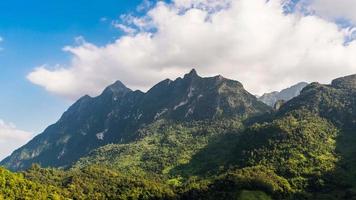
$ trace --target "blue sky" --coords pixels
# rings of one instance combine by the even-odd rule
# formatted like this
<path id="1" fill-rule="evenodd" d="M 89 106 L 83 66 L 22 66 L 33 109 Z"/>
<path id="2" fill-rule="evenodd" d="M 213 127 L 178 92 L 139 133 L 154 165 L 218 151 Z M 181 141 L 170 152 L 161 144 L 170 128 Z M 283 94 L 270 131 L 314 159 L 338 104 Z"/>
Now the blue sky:
<path id="1" fill-rule="evenodd" d="M 86 94 L 93 96 L 100 94 L 104 87 L 119 79 L 132 89 L 146 90 L 157 82 L 166 78 L 173 79 L 187 72 L 194 66 L 202 76 L 222 75 L 242 82 L 247 90 L 255 94 L 282 89 L 301 81 L 328 83 L 335 77 L 356 73 L 356 11 L 356 1 L 344 0 L 175 0 L 167 1 L 131 0 L 2 0 L 0 4 L 0 159 L 51 124 L 57 121 L 62 113 L 79 97 Z M 77 37 L 83 38 L 79 43 Z M 289 3 L 284 6 L 280 2 Z"/>
<path id="2" fill-rule="evenodd" d="M 36 66 L 44 64 L 55 64 L 68 62 L 70 56 L 61 50 L 63 47 L 74 43 L 74 38 L 82 36 L 92 43 L 100 45 L 111 41 L 120 36 L 121 32 L 111 26 L 111 21 L 119 18 L 120 14 L 134 12 L 136 12 L 136 8 L 141 2 L 141 0 L 78 0 L 74 1 L 70 0 L 51 1 L 35 0 L 28 1 L 22 0 L 5 0 L 0 2 L 0 35 L 3 39 L 0 46 L 3 50 L 0 53 L 0 89 L 1 93 L 0 104 L 0 119 L 9 122 L 13 122 L 20 129 L 35 132 L 39 132 L 49 124 L 56 121 L 60 115 L 68 106 L 71 102 L 62 98 L 55 96 L 32 84 L 26 79 L 26 75 Z"/>

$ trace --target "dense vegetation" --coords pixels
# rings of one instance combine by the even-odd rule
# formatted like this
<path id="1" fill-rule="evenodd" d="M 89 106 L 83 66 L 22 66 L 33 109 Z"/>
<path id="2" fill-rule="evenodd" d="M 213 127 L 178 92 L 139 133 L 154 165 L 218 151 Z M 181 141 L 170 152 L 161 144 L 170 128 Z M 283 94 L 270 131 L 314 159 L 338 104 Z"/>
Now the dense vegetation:
<path id="1" fill-rule="evenodd" d="M 44 184 L 26 179 L 22 173 L 14 174 L 3 168 L 0 168 L 0 200 L 13 199 L 22 199 L 26 200 L 41 199 L 48 199 L 57 200 L 62 199 L 63 195 L 61 189 L 58 188 L 51 185 Z"/>
<path id="2" fill-rule="evenodd" d="M 334 186 L 332 174 L 339 159 L 336 150 L 336 138 L 339 130 L 329 122 L 307 111 L 289 113 L 285 116 L 269 122 L 256 123 L 246 129 L 240 119 L 209 122 L 177 123 L 159 121 L 137 132 L 138 138 L 135 142 L 128 144 L 113 144 L 107 145 L 94 151 L 87 157 L 83 158 L 70 169 L 66 170 L 40 168 L 37 164 L 22 174 L 25 178 L 35 183 L 41 183 L 58 189 L 63 197 L 78 199 L 245 199 L 276 199 L 311 198 L 323 193 L 325 188 Z"/>

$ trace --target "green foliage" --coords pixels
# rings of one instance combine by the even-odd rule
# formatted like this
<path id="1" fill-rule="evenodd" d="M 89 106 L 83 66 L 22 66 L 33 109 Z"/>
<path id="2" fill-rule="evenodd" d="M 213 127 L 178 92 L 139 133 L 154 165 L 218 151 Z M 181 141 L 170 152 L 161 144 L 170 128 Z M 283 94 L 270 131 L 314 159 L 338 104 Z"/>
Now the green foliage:
<path id="1" fill-rule="evenodd" d="M 17 199 L 30 200 L 37 199 L 41 200 L 47 199 L 56 200 L 63 199 L 62 194 L 60 189 L 58 188 L 37 182 L 26 180 L 22 174 L 14 174 L 3 168 L 0 168 L 0 199 Z"/>
<path id="2" fill-rule="evenodd" d="M 241 165 L 250 166 L 259 165 L 268 166 L 276 170 L 277 173 L 288 178 L 295 189 L 305 189 L 308 185 L 308 179 L 313 178 L 321 178 L 322 175 L 334 169 L 337 161 L 338 157 L 335 151 L 336 145 L 336 138 L 338 131 L 333 125 L 326 120 L 319 117 L 306 111 L 294 112 L 282 118 L 266 124 L 257 124 L 249 128 L 241 137 L 242 143 L 238 145 L 236 152 L 238 153 L 239 161 Z"/>
<path id="3" fill-rule="evenodd" d="M 61 188 L 62 194 L 61 192 L 62 197 L 73 199 L 120 199 L 124 200 L 129 199 L 135 200 L 136 199 L 168 199 L 173 198 L 174 194 L 172 190 L 167 186 L 154 179 L 148 179 L 145 177 L 140 177 L 128 176 L 124 174 L 98 166 L 91 166 L 76 170 L 65 171 L 56 169 L 44 169 L 35 166 L 25 172 L 24 173 L 25 177 L 35 182 L 41 181 L 43 184 L 50 185 L 54 185 L 59 188 Z"/>
<path id="4" fill-rule="evenodd" d="M 211 200 L 230 199 L 273 199 L 270 197 L 281 198 L 286 198 L 292 190 L 287 180 L 275 174 L 273 171 L 262 166 L 257 166 L 255 167 L 249 167 L 241 169 L 231 170 L 215 178 L 209 182 L 205 182 L 201 181 L 199 185 L 194 182 L 194 187 L 188 187 L 193 183 L 188 183 L 184 187 L 182 191 L 180 191 L 180 197 L 183 199 L 207 199 Z"/>

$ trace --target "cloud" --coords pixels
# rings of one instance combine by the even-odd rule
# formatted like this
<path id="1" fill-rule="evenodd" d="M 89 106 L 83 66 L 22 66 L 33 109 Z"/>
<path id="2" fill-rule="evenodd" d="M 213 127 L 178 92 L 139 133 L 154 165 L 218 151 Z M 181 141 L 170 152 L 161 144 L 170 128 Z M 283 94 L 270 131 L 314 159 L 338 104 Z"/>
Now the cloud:
<path id="1" fill-rule="evenodd" d="M 33 135 L 32 134 L 25 131 L 19 130 L 13 124 L 4 122 L 3 120 L 0 120 L 0 160 L 11 154 L 12 152 L 13 151 L 23 145 L 31 139 Z"/>
<path id="2" fill-rule="evenodd" d="M 127 34 L 104 46 L 98 46 L 85 41 L 80 45 L 64 47 L 64 50 L 72 55 L 72 59 L 69 65 L 47 66 L 39 66 L 28 75 L 28 79 L 33 83 L 42 86 L 48 91 L 74 100 L 83 94 L 98 95 L 104 87 L 116 80 L 120 80 L 133 89 L 146 89 L 158 81 L 167 78 L 173 78 L 188 71 L 194 66 L 201 75 L 214 75 L 218 74 L 238 80 L 251 92 L 258 94 L 268 91 L 280 89 L 300 81 L 316 81 L 328 83 L 332 78 L 356 72 L 356 41 L 349 41 L 346 45 L 345 40 L 350 34 L 349 28 L 342 29 L 335 23 L 314 15 L 304 15 L 298 12 L 288 13 L 283 9 L 286 1 L 276 0 L 176 0 L 170 4 L 159 2 L 142 17 L 126 16 L 126 25 L 137 30 L 137 34 Z"/>
<path id="3" fill-rule="evenodd" d="M 139 12 L 141 12 L 145 11 L 153 6 L 153 2 L 149 0 L 143 0 L 142 3 L 137 6 L 136 10 Z"/>
<path id="4" fill-rule="evenodd" d="M 338 19 L 344 19 L 352 21 L 352 23 L 356 24 L 356 1 L 352 0 L 309 0 L 307 1 L 305 0 L 301 2 L 309 7 L 309 9 L 315 12 L 319 15 L 333 20 Z"/>
<path id="5" fill-rule="evenodd" d="M 120 23 L 116 21 L 113 21 L 112 24 L 113 27 L 118 29 L 122 31 L 127 34 L 131 35 L 135 34 L 137 30 L 131 27 Z"/>

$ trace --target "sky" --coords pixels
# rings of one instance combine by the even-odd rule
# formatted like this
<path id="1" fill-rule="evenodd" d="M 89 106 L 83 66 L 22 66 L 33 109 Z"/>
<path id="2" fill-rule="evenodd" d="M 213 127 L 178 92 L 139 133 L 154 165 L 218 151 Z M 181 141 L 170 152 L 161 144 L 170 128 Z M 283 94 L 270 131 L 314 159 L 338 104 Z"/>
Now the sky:
<path id="1" fill-rule="evenodd" d="M 350 0 L 171 0 L 164 1 L 132 0 L 52 0 L 48 1 L 36 0 L 1 0 L 0 6 L 0 160 L 42 131 L 49 125 L 57 121 L 61 115 L 76 99 L 86 94 L 97 96 L 107 85 L 119 79 L 132 89 L 146 90 L 159 81 L 168 78 L 173 79 L 184 74 L 194 67 L 200 75 L 207 76 L 219 74 L 242 82 L 245 88 L 253 94 L 259 94 L 285 88 L 300 81 L 328 83 L 334 78 L 356 73 L 356 11 L 356 1 Z"/>

